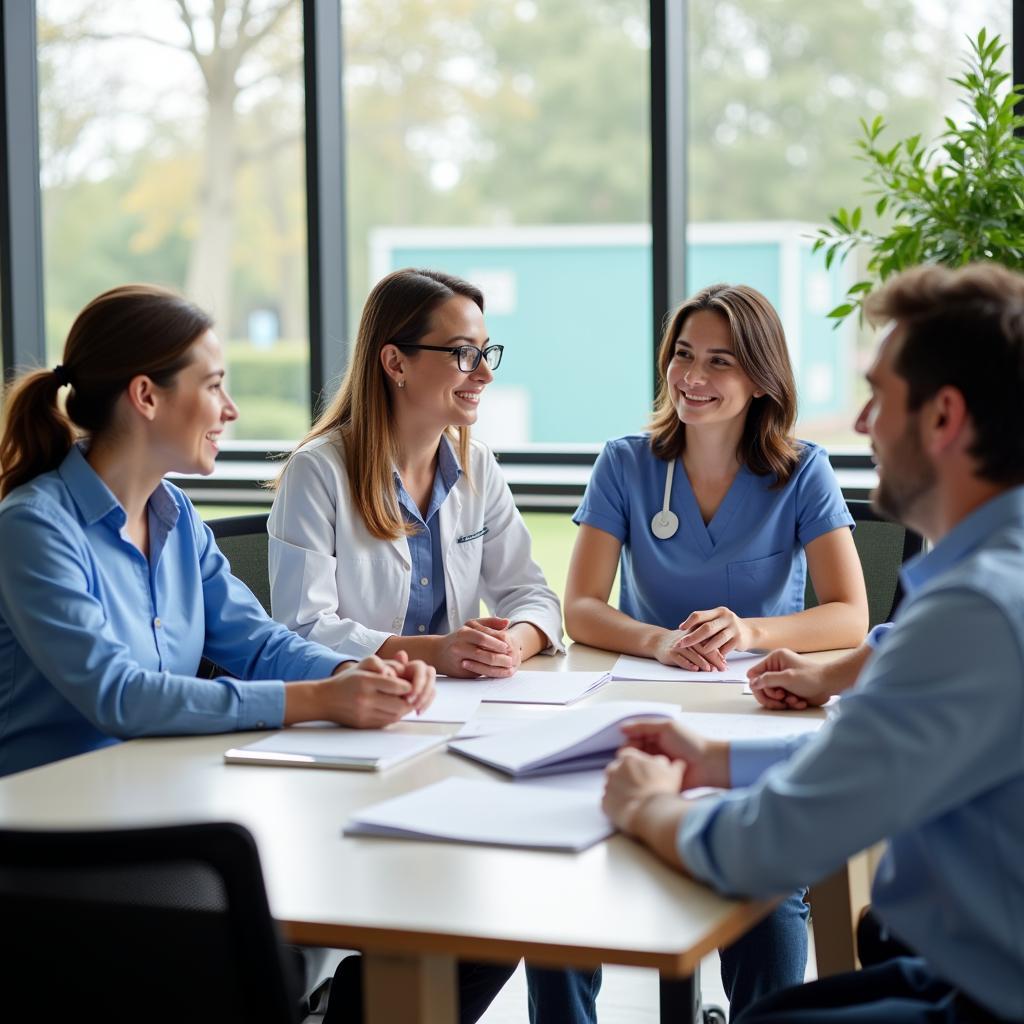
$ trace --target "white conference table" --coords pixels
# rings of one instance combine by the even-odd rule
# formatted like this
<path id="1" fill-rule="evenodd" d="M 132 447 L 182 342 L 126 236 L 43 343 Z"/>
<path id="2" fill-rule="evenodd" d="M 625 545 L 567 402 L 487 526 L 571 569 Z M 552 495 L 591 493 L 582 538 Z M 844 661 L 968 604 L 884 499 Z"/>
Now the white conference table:
<path id="1" fill-rule="evenodd" d="M 448 1024 L 455 1019 L 454 959 L 515 961 L 524 956 L 539 965 L 589 967 L 610 963 L 656 968 L 662 974 L 662 1019 L 682 1021 L 694 998 L 692 977 L 706 953 L 739 937 L 771 909 L 772 902 L 728 900 L 672 871 L 635 842 L 618 834 L 579 855 L 448 843 L 342 836 L 342 828 L 352 811 L 447 777 L 505 778 L 442 748 L 383 773 L 226 765 L 222 753 L 259 733 L 136 740 L 0 779 L 0 823 L 13 828 L 110 828 L 221 820 L 239 821 L 253 833 L 258 844 L 272 911 L 290 942 L 362 950 L 365 956 L 366 1020 L 372 1024 L 401 1020 L 410 1024 Z M 695 711 L 767 714 L 735 683 L 616 682 L 606 685 L 587 702 L 615 699 L 668 700 Z M 529 669 L 554 671 L 609 668 L 616 656 L 577 644 L 564 657 L 531 659 Z M 559 708 L 516 705 L 515 715 L 563 713 Z M 423 723 L 398 727 L 449 733 L 458 727 Z M 845 901 L 840 883 L 836 905 Z"/>

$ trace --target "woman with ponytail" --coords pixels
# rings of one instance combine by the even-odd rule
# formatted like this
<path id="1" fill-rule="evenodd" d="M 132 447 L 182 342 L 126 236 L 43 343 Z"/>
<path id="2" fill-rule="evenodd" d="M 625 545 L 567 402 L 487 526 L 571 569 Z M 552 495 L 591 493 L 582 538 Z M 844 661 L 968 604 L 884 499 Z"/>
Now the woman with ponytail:
<path id="1" fill-rule="evenodd" d="M 224 387 L 224 357 L 207 315 L 172 292 L 141 284 L 108 290 L 85 307 L 70 329 L 61 365 L 21 375 L 8 390 L 0 451 L 0 776 L 138 736 L 270 728 L 320 718 L 358 727 L 380 727 L 430 703 L 435 670 L 398 652 L 387 659 L 360 657 L 304 640 L 270 619 L 230 568 L 183 492 L 162 478 L 169 472 L 211 474 L 224 428 L 239 415 Z M 233 674 L 212 680 L 195 677 L 203 655 Z"/>

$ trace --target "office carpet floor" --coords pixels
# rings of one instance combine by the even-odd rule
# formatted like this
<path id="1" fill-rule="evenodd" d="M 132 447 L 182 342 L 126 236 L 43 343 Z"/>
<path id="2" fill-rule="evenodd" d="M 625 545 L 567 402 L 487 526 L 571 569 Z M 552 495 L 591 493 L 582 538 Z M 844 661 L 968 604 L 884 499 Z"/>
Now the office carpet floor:
<path id="1" fill-rule="evenodd" d="M 656 972 L 650 970 L 615 966 L 605 966 L 603 983 L 598 1002 L 599 1024 L 658 1024 L 658 980 Z M 527 1024 L 527 995 L 524 969 L 522 963 L 481 1020 L 479 1024 Z M 719 963 L 717 953 L 703 960 L 701 971 L 702 994 L 705 1005 L 716 1005 L 726 1010 L 727 1005 L 719 973 Z M 813 936 L 813 930 L 810 936 L 809 962 L 806 976 L 808 980 L 815 978 Z M 310 1015 L 304 1024 L 319 1024 L 320 1016 Z"/>

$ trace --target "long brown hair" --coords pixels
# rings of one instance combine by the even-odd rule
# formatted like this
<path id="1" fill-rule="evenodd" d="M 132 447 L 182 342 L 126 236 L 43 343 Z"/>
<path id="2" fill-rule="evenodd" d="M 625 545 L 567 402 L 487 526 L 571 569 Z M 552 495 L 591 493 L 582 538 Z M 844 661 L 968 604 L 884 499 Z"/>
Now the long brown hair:
<path id="1" fill-rule="evenodd" d="M 677 308 L 664 332 L 658 356 L 659 385 L 654 414 L 649 426 L 652 452 L 666 462 L 676 458 L 685 450 L 685 426 L 679 419 L 667 382 L 667 372 L 673 357 L 677 340 L 687 319 L 696 312 L 707 311 L 720 315 L 728 324 L 737 362 L 763 396 L 751 400 L 737 454 L 754 474 L 776 476 L 773 487 L 783 487 L 796 468 L 799 456 L 793 433 L 797 410 L 795 381 L 781 322 L 771 303 L 758 291 L 746 285 L 715 284 L 701 290 Z"/>
<path id="2" fill-rule="evenodd" d="M 399 455 L 393 420 L 392 398 L 379 354 L 386 344 L 415 344 L 430 331 L 432 314 L 437 307 L 454 296 L 466 297 L 484 311 L 483 292 L 463 279 L 433 270 L 405 268 L 391 273 L 375 284 L 364 305 L 352 356 L 340 390 L 298 447 L 326 434 L 335 433 L 343 448 L 352 501 L 373 537 L 390 540 L 416 531 L 403 520 L 392 481 L 393 467 Z M 468 427 L 449 428 L 450 437 L 455 441 L 464 475 L 469 478 L 470 431 Z M 279 486 L 283 473 L 273 485 Z"/>
<path id="3" fill-rule="evenodd" d="M 55 370 L 39 369 L 21 374 L 10 386 L 6 396 L 4 421 L 0 442 L 0 497 L 61 463 L 78 436 L 97 436 L 108 427 L 118 398 L 135 376 L 146 375 L 162 388 L 170 385 L 175 375 L 191 361 L 191 346 L 212 324 L 212 319 L 203 311 L 170 290 L 144 283 L 113 288 L 94 299 L 77 315 L 66 340 L 61 365 Z M 63 386 L 69 387 L 63 411 L 57 400 Z"/>

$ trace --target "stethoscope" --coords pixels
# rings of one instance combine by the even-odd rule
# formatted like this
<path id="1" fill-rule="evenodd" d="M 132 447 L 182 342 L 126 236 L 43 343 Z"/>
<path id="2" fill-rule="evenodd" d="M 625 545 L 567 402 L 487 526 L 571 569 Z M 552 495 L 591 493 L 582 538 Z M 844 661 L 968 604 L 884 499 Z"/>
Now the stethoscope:
<path id="1" fill-rule="evenodd" d="M 661 510 L 654 515 L 651 521 L 651 530 L 654 537 L 660 540 L 667 540 L 674 536 L 678 529 L 679 523 L 678 517 L 670 509 L 670 500 L 671 490 L 674 473 L 675 459 L 668 463 L 662 506 Z"/>

